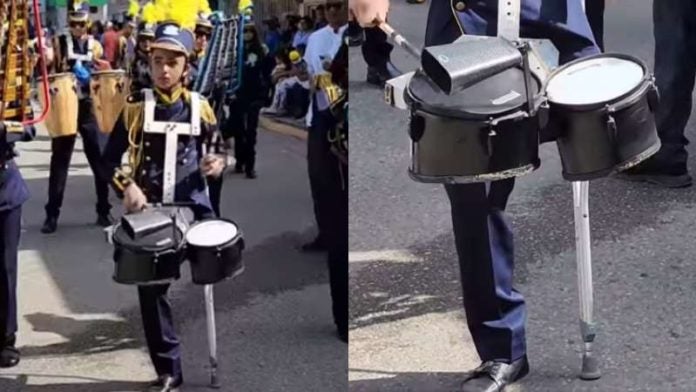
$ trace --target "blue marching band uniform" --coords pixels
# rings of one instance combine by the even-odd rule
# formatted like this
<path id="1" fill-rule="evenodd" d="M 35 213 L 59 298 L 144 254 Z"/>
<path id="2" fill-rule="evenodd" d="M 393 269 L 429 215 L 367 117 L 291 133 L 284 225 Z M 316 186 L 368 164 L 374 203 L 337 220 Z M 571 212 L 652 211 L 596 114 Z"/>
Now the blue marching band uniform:
<path id="1" fill-rule="evenodd" d="M 70 13 L 70 23 L 73 27 L 81 25 L 81 33 L 72 33 L 58 37 L 56 48 L 59 60 L 53 64 L 55 73 L 74 72 L 78 75 L 79 86 L 78 91 L 79 100 L 78 113 L 78 131 L 83 140 L 84 150 L 90 167 L 94 175 L 94 181 L 97 197 L 96 211 L 98 216 L 96 224 L 105 227 L 111 224 L 108 182 L 108 178 L 104 178 L 101 174 L 101 153 L 108 137 L 105 133 L 101 132 L 93 110 L 89 89 L 89 70 L 102 55 L 103 51 L 99 42 L 93 37 L 86 34 L 89 17 L 89 10 L 81 10 Z M 70 135 L 52 138 L 51 143 L 51 156 L 48 195 L 48 201 L 45 207 L 46 217 L 42 230 L 43 234 L 56 232 L 58 219 L 63 201 L 68 175 L 68 171 L 77 135 Z"/>
<path id="2" fill-rule="evenodd" d="M 104 158 L 108 173 L 113 175 L 113 184 L 118 193 L 132 180 L 142 189 L 149 203 L 163 202 L 163 181 L 165 150 L 165 135 L 143 133 L 143 122 L 151 118 L 155 121 L 189 123 L 200 122 L 201 137 L 183 135 L 178 137 L 176 157 L 176 182 L 173 201 L 186 204 L 193 212 L 196 220 L 212 218 L 215 214 L 206 190 L 206 180 L 198 167 L 203 156 L 203 145 L 208 137 L 217 132 L 217 123 L 211 107 L 205 99 L 199 99 L 198 95 L 183 88 L 179 97 L 164 97 L 156 91 L 146 89 L 131 95 L 110 137 L 104 153 Z M 148 348 L 158 379 L 153 386 L 164 391 L 175 390 L 183 381 L 180 344 L 174 328 L 171 305 L 167 296 L 169 284 L 139 286 L 138 291 L 142 317 Z M 193 49 L 193 37 L 190 31 L 178 28 L 175 24 L 164 23 L 157 27 L 153 48 L 160 42 L 179 44 L 182 53 L 189 54 Z M 131 175 L 127 176 L 120 171 L 122 155 L 130 148 L 137 148 L 142 159 L 136 162 Z M 155 101 L 154 113 L 146 113 L 148 99 Z M 195 103 L 199 105 L 199 118 L 194 118 L 192 107 Z M 173 35 L 172 25 L 177 27 Z"/>
<path id="3" fill-rule="evenodd" d="M 524 298 L 513 286 L 514 253 L 512 228 L 506 218 L 505 210 L 516 180 L 509 179 L 490 183 L 444 185 L 450 201 L 456 249 L 458 256 L 467 322 L 477 351 L 483 364 L 463 384 L 463 391 L 500 391 L 506 384 L 524 376 L 528 371 L 525 331 L 526 308 Z M 580 0 L 522 0 L 520 37 L 550 39 L 559 51 L 560 64 L 600 52 Z M 449 44 L 462 34 L 475 35 L 497 35 L 497 0 L 480 1 L 444 0 L 432 2 L 428 16 L 425 42 L 426 46 Z"/>
<path id="4" fill-rule="evenodd" d="M 29 191 L 15 162 L 14 143 L 22 141 L 29 141 L 34 138 L 35 132 L 33 127 L 21 127 L 13 129 L 0 121 L 0 340 L 0 367 L 10 367 L 16 365 L 19 361 L 19 352 L 15 347 L 17 328 L 17 276 L 18 252 L 21 229 L 22 204 L 29 199 Z"/>

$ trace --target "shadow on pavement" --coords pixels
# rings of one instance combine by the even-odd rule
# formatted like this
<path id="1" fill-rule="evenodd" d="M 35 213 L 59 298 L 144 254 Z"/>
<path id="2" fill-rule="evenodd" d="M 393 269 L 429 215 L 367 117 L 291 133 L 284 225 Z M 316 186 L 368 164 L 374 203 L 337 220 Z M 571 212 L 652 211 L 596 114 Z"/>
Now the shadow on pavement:
<path id="1" fill-rule="evenodd" d="M 410 391 L 415 392 L 425 391 L 432 392 L 452 392 L 457 390 L 460 386 L 466 374 L 465 373 L 445 372 L 426 373 L 412 372 L 397 373 L 389 372 L 383 373 L 384 378 L 356 380 L 349 383 L 351 392 L 363 392 L 382 391 L 389 392 L 393 391 L 406 392 Z M 370 370 L 350 369 L 351 372 L 365 372 L 371 374 L 380 373 Z"/>
<path id="2" fill-rule="evenodd" d="M 70 377 L 61 375 L 29 374 L 2 374 L 0 377 L 0 390 L 4 392 L 130 392 L 141 391 L 147 387 L 147 383 L 123 381 L 114 381 L 104 380 L 82 377 Z M 66 378 L 66 383 L 58 383 L 34 385 L 27 385 L 29 377 L 57 379 Z M 81 380 L 84 382 L 75 382 L 75 380 Z"/>
<path id="3" fill-rule="evenodd" d="M 125 349 L 139 348 L 141 344 L 136 338 L 140 329 L 138 325 L 129 322 L 108 320 L 78 320 L 73 318 L 44 313 L 25 314 L 26 319 L 32 326 L 33 331 L 40 332 L 51 332 L 70 339 L 68 342 L 53 344 L 46 346 L 22 346 L 22 355 L 27 357 L 36 356 L 70 354 L 94 354 Z M 75 335 L 74 331 L 81 331 Z"/>

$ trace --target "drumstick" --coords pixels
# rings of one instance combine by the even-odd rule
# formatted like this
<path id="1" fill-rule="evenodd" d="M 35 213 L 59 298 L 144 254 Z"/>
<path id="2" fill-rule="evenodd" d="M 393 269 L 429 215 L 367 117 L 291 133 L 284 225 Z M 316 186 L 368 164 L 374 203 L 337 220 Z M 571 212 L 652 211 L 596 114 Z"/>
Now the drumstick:
<path id="1" fill-rule="evenodd" d="M 394 40 L 394 42 L 410 54 L 419 60 L 421 59 L 421 51 L 412 44 L 405 38 L 397 32 L 386 22 L 377 20 L 378 27 Z"/>

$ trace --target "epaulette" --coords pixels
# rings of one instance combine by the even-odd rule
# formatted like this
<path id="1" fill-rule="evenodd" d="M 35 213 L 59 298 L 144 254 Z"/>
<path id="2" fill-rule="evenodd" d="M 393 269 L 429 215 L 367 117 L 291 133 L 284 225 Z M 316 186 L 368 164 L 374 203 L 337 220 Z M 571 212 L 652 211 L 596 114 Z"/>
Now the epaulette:
<path id="1" fill-rule="evenodd" d="M 126 128 L 129 132 L 138 131 L 138 127 L 142 125 L 143 118 L 144 104 L 145 99 L 142 91 L 137 91 L 129 95 L 126 100 L 126 104 L 123 109 L 123 120 Z"/>
<path id="2" fill-rule="evenodd" d="M 201 98 L 200 105 L 201 103 L 200 113 L 201 117 L 201 121 L 205 124 L 213 126 L 217 125 L 217 121 L 215 113 L 207 99 Z"/>

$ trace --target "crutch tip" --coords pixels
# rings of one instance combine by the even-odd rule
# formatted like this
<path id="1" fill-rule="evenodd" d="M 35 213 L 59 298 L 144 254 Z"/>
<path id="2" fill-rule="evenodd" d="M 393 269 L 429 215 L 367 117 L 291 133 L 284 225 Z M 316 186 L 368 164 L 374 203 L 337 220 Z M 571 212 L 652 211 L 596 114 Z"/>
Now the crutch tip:
<path id="1" fill-rule="evenodd" d="M 601 372 L 599 368 L 599 363 L 596 357 L 588 356 L 583 356 L 581 374 L 580 372 L 579 378 L 583 380 L 598 380 L 601 376 Z"/>
<path id="2" fill-rule="evenodd" d="M 211 378 L 209 388 L 214 389 L 219 389 L 221 388 L 221 384 L 219 380 L 216 376 L 212 377 Z"/>

